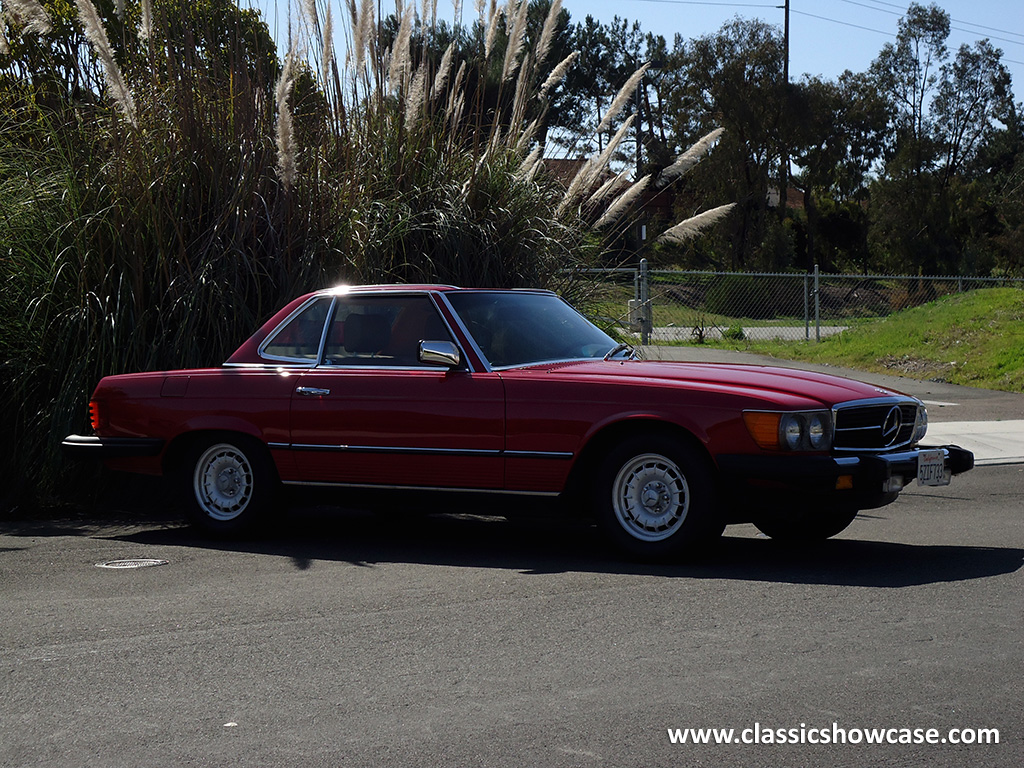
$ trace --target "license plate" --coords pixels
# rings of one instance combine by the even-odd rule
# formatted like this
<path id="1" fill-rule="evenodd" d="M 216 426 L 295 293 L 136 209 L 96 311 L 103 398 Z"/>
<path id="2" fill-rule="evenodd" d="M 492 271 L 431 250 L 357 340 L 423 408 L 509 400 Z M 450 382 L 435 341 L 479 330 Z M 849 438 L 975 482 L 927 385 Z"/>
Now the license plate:
<path id="1" fill-rule="evenodd" d="M 949 485 L 951 474 L 945 467 L 944 452 L 940 450 L 920 451 L 918 458 L 918 468 L 917 475 L 918 485 L 931 486 L 940 486 Z"/>

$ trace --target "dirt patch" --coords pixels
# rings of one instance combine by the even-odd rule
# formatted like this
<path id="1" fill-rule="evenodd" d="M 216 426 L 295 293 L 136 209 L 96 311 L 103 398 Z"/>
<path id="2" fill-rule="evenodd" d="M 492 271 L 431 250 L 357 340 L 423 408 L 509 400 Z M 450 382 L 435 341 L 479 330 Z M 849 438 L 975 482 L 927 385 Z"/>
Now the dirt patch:
<path id="1" fill-rule="evenodd" d="M 879 364 L 886 369 L 897 374 L 914 378 L 931 380 L 939 382 L 948 382 L 948 374 L 956 370 L 957 366 L 954 362 L 944 363 L 908 355 L 896 356 L 890 355 L 878 360 Z"/>

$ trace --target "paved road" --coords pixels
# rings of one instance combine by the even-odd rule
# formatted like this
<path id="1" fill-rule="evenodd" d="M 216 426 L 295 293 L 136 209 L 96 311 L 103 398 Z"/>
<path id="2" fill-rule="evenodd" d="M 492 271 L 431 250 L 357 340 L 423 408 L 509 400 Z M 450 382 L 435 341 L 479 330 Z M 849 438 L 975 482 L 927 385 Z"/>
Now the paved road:
<path id="1" fill-rule="evenodd" d="M 838 334 L 848 329 L 848 326 L 819 326 L 816 330 L 813 325 L 809 328 L 802 326 L 755 326 L 743 327 L 744 338 L 748 339 L 794 341 L 802 341 L 806 339 L 824 338 Z M 694 329 L 686 326 L 657 326 L 651 330 L 651 341 L 655 344 L 667 342 L 692 342 L 694 338 Z M 727 329 L 713 326 L 704 329 L 704 337 L 708 340 L 722 340 Z"/>
<path id="2" fill-rule="evenodd" d="M 168 521 L 0 523 L 0 766 L 599 766 L 1024 766 L 1024 643 L 1020 596 L 1024 591 L 1023 466 L 975 469 L 944 489 L 909 489 L 897 504 L 859 518 L 841 537 L 811 550 L 789 550 L 763 538 L 750 525 L 730 528 L 717 553 L 691 565 L 637 567 L 603 551 L 592 529 L 577 523 L 447 516 L 408 520 L 381 515 L 300 510 L 280 538 L 215 546 Z M 998 745 L 672 746 L 667 728 L 754 728 L 937 728 L 999 728 Z M 127 557 L 167 559 L 165 566 L 133 570 L 100 570 L 98 562 Z"/>

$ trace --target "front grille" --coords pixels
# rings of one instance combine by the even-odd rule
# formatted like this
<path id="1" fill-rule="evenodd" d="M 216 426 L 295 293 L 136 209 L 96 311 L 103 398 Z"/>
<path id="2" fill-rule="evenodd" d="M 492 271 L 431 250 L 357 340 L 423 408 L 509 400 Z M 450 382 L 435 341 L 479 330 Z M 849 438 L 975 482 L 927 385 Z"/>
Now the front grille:
<path id="1" fill-rule="evenodd" d="M 834 446 L 836 450 L 884 451 L 902 447 L 911 443 L 915 432 L 918 406 L 916 402 L 901 400 L 886 400 L 860 404 L 841 405 L 836 407 Z"/>

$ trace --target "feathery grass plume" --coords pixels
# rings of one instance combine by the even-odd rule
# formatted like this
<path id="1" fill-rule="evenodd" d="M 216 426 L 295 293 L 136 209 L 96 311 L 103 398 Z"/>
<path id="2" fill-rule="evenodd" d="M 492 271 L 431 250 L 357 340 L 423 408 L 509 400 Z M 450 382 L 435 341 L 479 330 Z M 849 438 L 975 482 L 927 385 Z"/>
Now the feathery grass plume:
<path id="1" fill-rule="evenodd" d="M 486 0 L 474 0 L 474 7 L 477 12 L 479 18 L 483 21 L 485 7 L 486 5 Z"/>
<path id="2" fill-rule="evenodd" d="M 565 77 L 568 71 L 580 56 L 580 51 L 576 50 L 571 53 L 557 65 L 542 85 L 538 95 L 539 100 L 544 100 L 547 96 L 550 90 L 558 85 Z"/>
<path id="3" fill-rule="evenodd" d="M 595 206 L 608 196 L 617 193 L 622 189 L 630 185 L 629 177 L 632 171 L 626 170 L 614 176 L 604 183 L 586 202 L 586 206 L 590 207 Z"/>
<path id="4" fill-rule="evenodd" d="M 402 15 L 399 29 L 392 48 L 387 78 L 387 82 L 392 90 L 397 92 L 408 69 L 410 61 L 409 56 L 413 13 L 408 11 Z"/>
<path id="5" fill-rule="evenodd" d="M 598 127 L 595 133 L 601 133 L 609 128 L 612 122 L 621 112 L 633 94 L 650 65 L 650 62 L 644 64 L 631 76 L 623 87 L 619 91 Z"/>
<path id="6" fill-rule="evenodd" d="M 318 28 L 319 24 L 319 17 L 316 8 L 315 0 L 302 0 L 300 5 L 301 13 L 304 17 L 307 23 L 314 28 Z"/>
<path id="7" fill-rule="evenodd" d="M 516 179 L 522 180 L 531 177 L 540 159 L 542 151 L 542 147 L 538 146 L 524 159 L 514 174 Z"/>
<path id="8" fill-rule="evenodd" d="M 436 74 L 434 80 L 431 90 L 431 98 L 436 99 L 444 88 L 449 75 L 455 47 L 455 41 L 453 40 L 448 47 L 443 55 Z"/>
<path id="9" fill-rule="evenodd" d="M 539 69 L 545 61 L 550 50 L 559 17 L 562 7 L 562 0 L 555 0 L 552 4 L 543 26 L 536 53 L 536 65 Z"/>
<path id="10" fill-rule="evenodd" d="M 620 144 L 635 121 L 635 115 L 629 115 L 617 132 L 614 137 L 610 140 L 605 148 L 588 171 L 588 176 L 583 181 L 581 186 L 585 189 L 590 189 L 597 181 L 602 173 L 608 165 L 613 154 Z"/>
<path id="11" fill-rule="evenodd" d="M 285 189 L 290 189 L 294 183 L 297 175 L 297 166 L 296 149 L 293 120 L 288 101 L 294 82 L 293 71 L 293 56 L 290 51 L 286 56 L 285 63 L 276 86 L 276 100 L 278 115 L 276 130 L 276 139 L 278 151 L 277 173 Z"/>
<path id="12" fill-rule="evenodd" d="M 24 26 L 24 31 L 43 35 L 50 33 L 52 26 L 50 16 L 40 3 L 36 0 L 5 0 L 4 4 L 10 15 Z"/>
<path id="13" fill-rule="evenodd" d="M 584 181 L 589 175 L 590 170 L 595 162 L 595 158 L 592 157 L 587 159 L 574 176 L 567 189 L 557 209 L 558 214 L 563 213 L 568 207 L 578 196 L 582 190 Z"/>
<path id="14" fill-rule="evenodd" d="M 679 244 L 684 244 L 698 235 L 707 228 L 725 218 L 735 206 L 734 202 L 710 210 L 687 219 L 667 230 L 657 238 L 657 242 L 663 242 Z"/>
<path id="15" fill-rule="evenodd" d="M 330 2 L 326 7 L 326 14 L 323 27 L 322 40 L 323 57 L 322 66 L 322 76 L 325 89 L 330 79 L 331 70 L 334 62 L 335 52 L 333 34 L 333 18 Z"/>
<path id="16" fill-rule="evenodd" d="M 515 73 L 524 44 L 529 0 L 521 0 L 519 4 L 511 27 L 503 65 L 502 78 L 503 82 L 511 78 Z"/>
<path id="17" fill-rule="evenodd" d="M 466 76 L 467 66 L 467 62 L 463 60 L 460 65 L 453 82 L 453 86 L 449 94 L 446 113 L 452 126 L 458 125 L 461 120 L 461 110 L 464 105 L 464 96 L 462 87 Z M 457 103 L 459 106 L 459 111 L 458 120 L 453 117 Z M 463 101 L 459 104 L 459 99 Z"/>
<path id="18" fill-rule="evenodd" d="M 532 88 L 533 84 L 531 58 L 529 54 L 519 70 L 519 74 L 516 80 L 516 86 L 512 104 L 512 109 L 510 119 L 510 125 L 515 126 L 521 125 L 525 119 L 528 104 L 532 96 Z"/>
<path id="19" fill-rule="evenodd" d="M 118 18 L 123 20 L 124 18 L 125 5 L 124 0 L 115 0 L 115 13 L 118 17 Z"/>
<path id="20" fill-rule="evenodd" d="M 523 130 L 516 143 L 514 151 L 518 154 L 523 154 L 532 142 L 535 135 L 540 126 L 540 118 L 536 118 Z"/>
<path id="21" fill-rule="evenodd" d="M 141 0 L 141 14 L 140 23 L 138 31 L 138 37 L 142 40 L 148 40 L 152 37 L 153 29 L 153 17 L 152 0 Z"/>
<path id="22" fill-rule="evenodd" d="M 490 58 L 490 54 L 498 31 L 498 24 L 501 14 L 496 4 L 496 0 L 491 0 L 487 30 L 485 40 L 484 56 L 485 60 Z"/>
<path id="23" fill-rule="evenodd" d="M 724 132 L 724 128 L 717 128 L 704 136 L 685 152 L 680 155 L 673 164 L 663 170 L 657 180 L 657 186 L 662 187 L 666 186 L 680 177 L 702 160 L 712 146 Z"/>
<path id="24" fill-rule="evenodd" d="M 0 55 L 5 55 L 10 53 L 9 41 L 6 36 L 5 31 L 6 23 L 1 13 L 0 16 Z"/>
<path id="25" fill-rule="evenodd" d="M 358 17 L 358 24 L 353 31 L 354 40 L 353 45 L 356 51 L 356 64 L 358 69 L 362 70 L 367 52 L 375 41 L 375 9 L 374 0 L 362 0 Z"/>
<path id="26" fill-rule="evenodd" d="M 613 202 L 595 224 L 595 228 L 602 228 L 610 225 L 616 222 L 619 218 L 637 199 L 647 186 L 651 179 L 650 175 L 645 175 L 628 189 Z"/>
<path id="27" fill-rule="evenodd" d="M 426 72 L 427 68 L 425 64 L 421 64 L 414 74 L 407 98 L 404 120 L 405 131 L 410 132 L 414 129 L 424 104 L 426 91 Z"/>
<path id="28" fill-rule="evenodd" d="M 106 82 L 114 99 L 133 127 L 137 127 L 134 101 L 121 72 L 114 58 L 109 41 L 96 9 L 91 0 L 76 0 L 79 16 L 84 28 L 85 34 L 102 65 Z"/>

